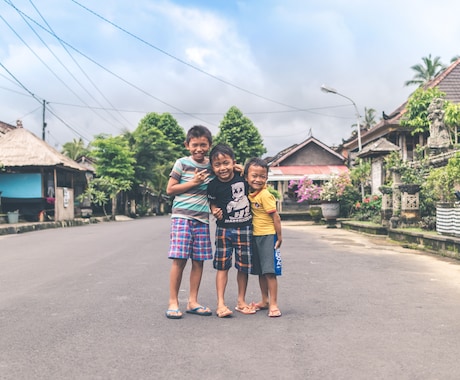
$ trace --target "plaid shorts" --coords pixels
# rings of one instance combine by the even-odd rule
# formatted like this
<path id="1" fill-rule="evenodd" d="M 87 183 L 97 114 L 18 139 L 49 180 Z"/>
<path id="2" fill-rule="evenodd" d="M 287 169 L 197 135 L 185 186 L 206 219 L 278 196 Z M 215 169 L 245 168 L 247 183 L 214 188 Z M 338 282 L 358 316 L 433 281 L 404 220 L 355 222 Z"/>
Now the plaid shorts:
<path id="1" fill-rule="evenodd" d="M 212 259 L 212 247 L 210 239 L 210 233 L 209 224 L 204 223 L 194 220 L 182 218 L 171 218 L 170 241 L 170 245 L 168 257 L 171 259 L 190 259 L 201 261 Z"/>
<path id="2" fill-rule="evenodd" d="M 227 270 L 231 268 L 232 264 L 232 255 L 235 250 L 235 268 L 242 272 L 247 273 L 251 273 L 251 248 L 252 226 L 245 226 L 247 227 L 235 228 L 227 228 L 217 227 L 216 232 L 216 250 L 213 262 L 214 268 L 218 270 Z"/>

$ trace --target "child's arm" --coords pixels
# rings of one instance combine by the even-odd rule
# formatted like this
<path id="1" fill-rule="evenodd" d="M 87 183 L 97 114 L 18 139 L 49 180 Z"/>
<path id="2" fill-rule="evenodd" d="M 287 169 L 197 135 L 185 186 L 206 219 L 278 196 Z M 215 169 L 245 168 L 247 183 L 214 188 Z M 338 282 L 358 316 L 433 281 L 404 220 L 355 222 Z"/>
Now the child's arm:
<path id="1" fill-rule="evenodd" d="M 217 219 L 220 220 L 223 218 L 223 213 L 222 209 L 216 206 L 215 204 L 211 203 L 210 202 L 210 207 L 212 215 Z"/>
<path id="2" fill-rule="evenodd" d="M 181 194 L 201 184 L 208 178 L 209 174 L 206 170 L 198 171 L 198 169 L 195 169 L 194 177 L 191 181 L 187 182 L 181 183 L 176 179 L 170 177 L 167 186 L 166 191 L 168 195 L 176 195 Z"/>
<path id="3" fill-rule="evenodd" d="M 276 249 L 281 247 L 282 241 L 282 234 L 281 223 L 281 219 L 278 213 L 279 212 L 274 211 L 276 212 L 270 214 L 273 220 L 276 234 L 277 236 L 277 240 L 274 248 Z"/>

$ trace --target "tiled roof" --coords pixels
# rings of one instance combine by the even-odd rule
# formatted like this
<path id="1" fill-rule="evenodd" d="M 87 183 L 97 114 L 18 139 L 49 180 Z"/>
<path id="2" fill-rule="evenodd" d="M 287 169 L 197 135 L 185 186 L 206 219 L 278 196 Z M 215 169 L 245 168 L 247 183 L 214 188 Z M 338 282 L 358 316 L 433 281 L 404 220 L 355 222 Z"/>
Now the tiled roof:
<path id="1" fill-rule="evenodd" d="M 281 165 L 283 161 L 297 152 L 301 149 L 309 144 L 315 144 L 319 146 L 325 150 L 332 155 L 343 161 L 346 159 L 341 155 L 320 141 L 313 137 L 309 137 L 300 144 L 296 144 L 288 148 L 287 148 L 280 152 L 268 162 L 268 166 L 276 166 Z"/>
<path id="2" fill-rule="evenodd" d="M 424 86 L 424 89 L 438 87 L 438 89 L 446 94 L 445 99 L 454 103 L 460 103 L 460 59 L 458 59 L 439 75 Z M 361 138 L 364 147 L 367 142 L 368 142 L 380 137 L 384 136 L 389 129 L 395 129 L 400 128 L 399 122 L 401 118 L 406 112 L 407 101 L 398 106 L 399 107 L 389 114 L 389 118 L 382 120 L 369 130 L 362 133 Z M 353 140 L 344 144 L 344 147 L 350 149 L 355 149 L 357 146 L 357 139 L 353 139 Z"/>
<path id="3" fill-rule="evenodd" d="M 334 174 L 338 175 L 344 172 L 348 172 L 348 167 L 345 165 L 303 165 L 301 166 L 278 166 L 269 168 L 269 181 L 275 181 L 286 180 L 299 179 L 306 176 L 313 180 L 325 180 L 330 178 Z"/>
<path id="4" fill-rule="evenodd" d="M 382 137 L 375 141 L 374 141 L 363 148 L 363 149 L 356 155 L 361 158 L 368 156 L 382 154 L 386 154 L 390 152 L 400 150 L 400 147 L 392 143 L 385 138 Z"/>

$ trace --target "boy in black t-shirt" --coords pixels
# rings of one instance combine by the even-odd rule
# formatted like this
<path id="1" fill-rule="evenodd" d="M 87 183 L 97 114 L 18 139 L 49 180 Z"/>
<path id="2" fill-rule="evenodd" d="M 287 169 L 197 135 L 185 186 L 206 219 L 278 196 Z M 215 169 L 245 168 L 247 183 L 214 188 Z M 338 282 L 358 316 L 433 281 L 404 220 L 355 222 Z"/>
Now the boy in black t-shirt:
<path id="1" fill-rule="evenodd" d="M 208 197 L 212 214 L 217 218 L 216 238 L 216 250 L 213 262 L 214 268 L 217 269 L 216 282 L 218 304 L 216 313 L 218 317 L 226 317 L 231 315 L 232 311 L 226 306 L 224 297 L 226 285 L 228 280 L 228 272 L 232 265 L 233 250 L 235 253 L 235 265 L 237 269 L 238 299 L 236 310 L 244 314 L 252 314 L 256 312 L 254 308 L 246 303 L 245 299 L 248 280 L 248 275 L 251 271 L 251 254 L 252 218 L 248 196 L 249 188 L 243 177 L 235 171 L 235 156 L 233 151 L 227 144 L 217 144 L 210 152 L 210 160 L 213 172 L 217 176 L 208 184 Z"/>

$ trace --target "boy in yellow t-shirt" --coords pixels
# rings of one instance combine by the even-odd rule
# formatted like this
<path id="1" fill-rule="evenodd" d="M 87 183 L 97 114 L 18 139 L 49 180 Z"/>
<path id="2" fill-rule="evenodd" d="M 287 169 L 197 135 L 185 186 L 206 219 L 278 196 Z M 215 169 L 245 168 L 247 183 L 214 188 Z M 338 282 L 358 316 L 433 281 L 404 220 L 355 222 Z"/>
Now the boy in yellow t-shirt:
<path id="1" fill-rule="evenodd" d="M 277 298 L 278 288 L 277 279 L 277 275 L 281 275 L 281 259 L 278 252 L 282 242 L 281 220 L 276 208 L 276 201 L 273 195 L 267 190 L 266 185 L 268 177 L 268 166 L 265 161 L 259 158 L 253 158 L 246 164 L 244 174 L 250 188 L 249 198 L 251 205 L 251 209 L 253 216 L 253 251 L 252 274 L 258 275 L 262 298 L 260 302 L 252 304 L 256 310 L 268 310 L 268 317 L 281 317 L 281 312 L 278 307 Z"/>

